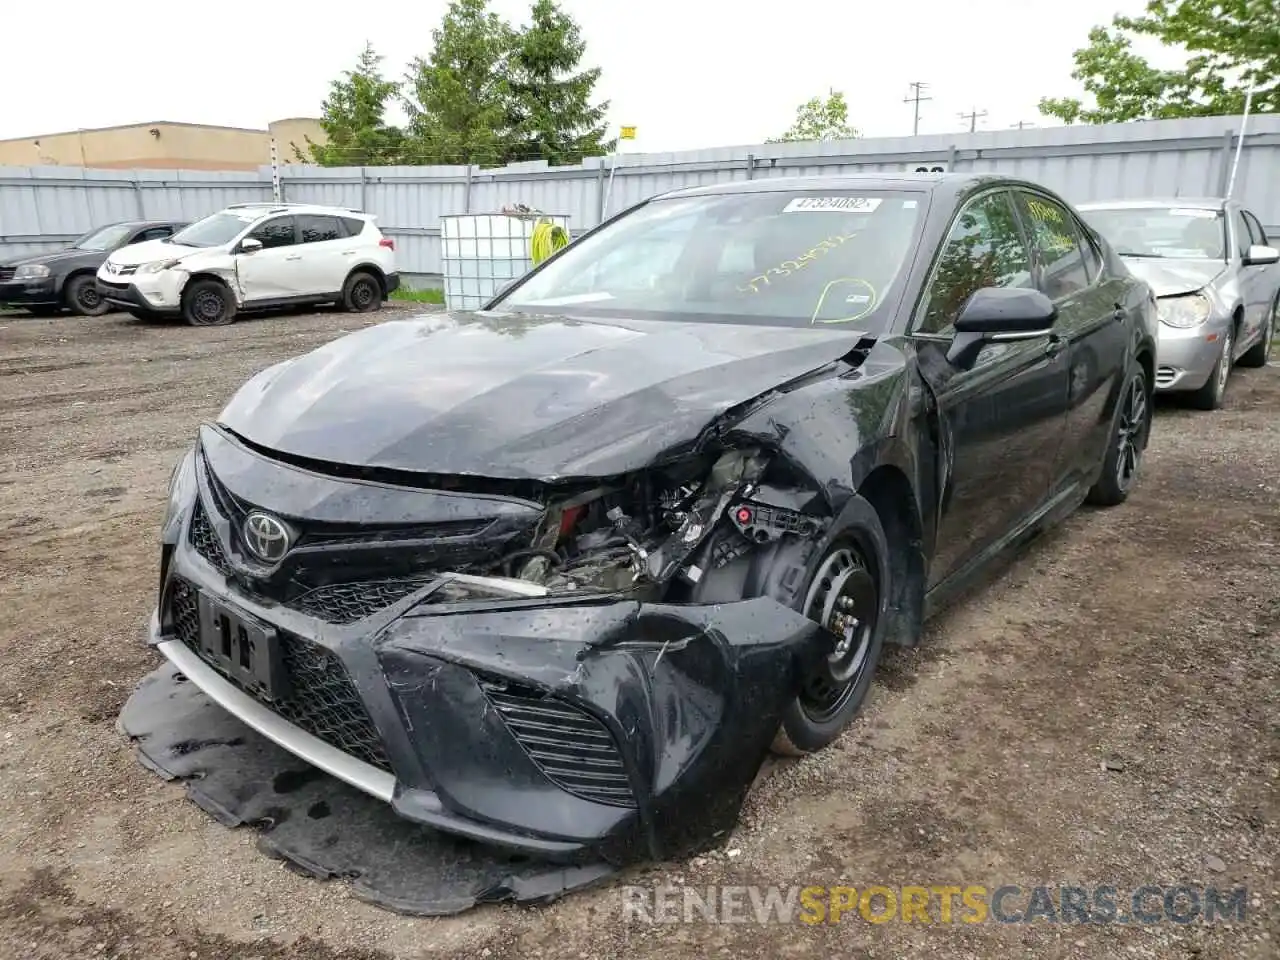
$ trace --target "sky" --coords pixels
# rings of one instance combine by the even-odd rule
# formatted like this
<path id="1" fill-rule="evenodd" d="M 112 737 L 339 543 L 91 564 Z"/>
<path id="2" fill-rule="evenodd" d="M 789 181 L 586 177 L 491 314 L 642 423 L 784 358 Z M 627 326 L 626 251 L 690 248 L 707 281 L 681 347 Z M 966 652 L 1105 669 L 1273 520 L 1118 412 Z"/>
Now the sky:
<path id="1" fill-rule="evenodd" d="M 903 102 L 913 80 L 928 83 L 920 120 L 921 134 L 968 130 L 970 121 L 958 115 L 977 110 L 979 130 L 1003 129 L 1022 123 L 1053 125 L 1036 110 L 1040 96 L 1079 95 L 1071 56 L 1093 25 L 1107 23 L 1116 12 L 1138 13 L 1144 0 L 918 0 L 873 4 L 851 0 L 652 0 L 623 4 L 602 0 L 561 0 L 580 23 L 587 45 L 585 62 L 604 69 L 597 95 L 611 101 L 610 124 L 638 127 L 632 151 L 664 151 L 755 144 L 788 128 L 799 104 L 832 88 L 844 92 L 850 104 L 850 122 L 866 136 L 904 136 L 912 132 L 912 106 Z M 428 54 L 446 0 L 383 0 L 357 7 L 290 0 L 225 0 L 197 9 L 154 0 L 73 1 L 58 8 L 76 28 L 58 32 L 56 43 L 10 42 L 0 60 L 0 139 L 128 123 L 175 121 L 261 128 L 274 119 L 318 115 L 330 81 L 353 65 L 366 39 L 385 57 L 386 72 L 399 78 L 411 57 Z M 526 19 L 530 0 L 492 0 L 492 9 L 517 25 Z"/>

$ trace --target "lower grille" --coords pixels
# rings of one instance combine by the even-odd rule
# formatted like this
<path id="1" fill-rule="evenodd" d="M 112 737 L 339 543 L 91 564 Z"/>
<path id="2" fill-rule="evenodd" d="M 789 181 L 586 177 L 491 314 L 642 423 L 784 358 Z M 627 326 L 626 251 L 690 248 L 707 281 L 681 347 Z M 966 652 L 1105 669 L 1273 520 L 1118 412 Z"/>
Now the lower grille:
<path id="1" fill-rule="evenodd" d="M 615 806 L 634 807 L 636 803 L 622 759 L 612 736 L 599 720 L 579 708 L 530 688 L 484 684 L 486 695 L 503 717 L 507 726 L 545 776 L 567 792 L 593 802 Z"/>
<path id="2" fill-rule="evenodd" d="M 378 733 L 355 687 L 338 657 L 328 649 L 292 634 L 280 630 L 282 662 L 289 681 L 289 698 L 276 702 L 267 702 L 247 688 L 240 688 L 288 721 L 339 750 L 390 773 L 391 766 Z M 170 617 L 176 637 L 210 665 L 217 667 L 203 653 L 199 639 L 199 610 L 195 589 L 185 581 L 176 580 L 170 594 Z"/>
<path id="3" fill-rule="evenodd" d="M 1156 386 L 1165 386 L 1173 382 L 1177 375 L 1177 371 L 1173 367 L 1164 366 L 1157 368 L 1156 377 Z"/>
<path id="4" fill-rule="evenodd" d="M 126 291 L 129 285 L 125 283 L 118 283 L 99 279 L 98 282 L 102 287 L 118 291 Z"/>
<path id="5" fill-rule="evenodd" d="M 0 267 L 0 282 L 12 280 L 17 269 L 13 267 Z"/>
<path id="6" fill-rule="evenodd" d="M 289 606 L 303 613 L 336 625 L 346 625 L 361 620 L 403 599 L 431 582 L 431 577 L 412 577 L 403 579 L 332 584 L 314 589 L 290 602 Z"/>

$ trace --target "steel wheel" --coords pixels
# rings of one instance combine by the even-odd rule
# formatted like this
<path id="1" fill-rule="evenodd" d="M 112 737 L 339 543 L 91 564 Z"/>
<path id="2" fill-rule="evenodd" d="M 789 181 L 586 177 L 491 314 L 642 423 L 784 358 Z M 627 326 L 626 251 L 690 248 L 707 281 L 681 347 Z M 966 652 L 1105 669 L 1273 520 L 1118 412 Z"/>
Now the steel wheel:
<path id="1" fill-rule="evenodd" d="M 1232 363 L 1233 335 L 1229 329 L 1224 336 L 1222 354 L 1215 372 L 1215 394 L 1219 399 L 1224 395 L 1231 370 Z"/>
<path id="2" fill-rule="evenodd" d="M 102 299 L 94 286 L 86 284 L 81 286 L 77 293 L 77 304 L 85 313 L 89 313 L 100 307 L 102 303 Z"/>
<path id="3" fill-rule="evenodd" d="M 372 280 L 361 280 L 354 285 L 351 292 L 352 304 L 360 311 L 366 310 L 372 305 L 376 298 L 376 292 Z"/>
<path id="4" fill-rule="evenodd" d="M 806 598 L 803 610 L 806 616 L 819 623 L 839 638 L 834 651 L 805 684 L 799 698 L 802 709 L 814 722 L 821 723 L 838 713 L 853 693 L 869 663 L 868 655 L 879 612 L 879 592 L 875 581 L 859 551 L 850 545 L 833 551 L 823 562 L 815 576 Z"/>
<path id="5" fill-rule="evenodd" d="M 217 291 L 210 289 L 202 289 L 195 292 L 192 301 L 190 315 L 196 325 L 216 325 L 221 322 L 226 308 L 224 299 Z"/>
<path id="6" fill-rule="evenodd" d="M 1120 490 L 1126 492 L 1130 489 L 1138 471 L 1147 427 L 1148 401 L 1143 381 L 1135 377 L 1130 382 L 1120 415 L 1117 431 L 1116 483 Z"/>

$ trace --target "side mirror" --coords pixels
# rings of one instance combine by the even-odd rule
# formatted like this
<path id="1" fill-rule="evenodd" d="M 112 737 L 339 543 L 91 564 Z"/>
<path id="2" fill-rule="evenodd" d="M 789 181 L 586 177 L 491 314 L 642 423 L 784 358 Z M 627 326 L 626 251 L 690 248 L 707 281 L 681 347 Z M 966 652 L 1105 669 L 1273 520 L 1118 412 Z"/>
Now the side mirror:
<path id="1" fill-rule="evenodd" d="M 246 237 L 239 243 L 239 252 L 245 254 L 251 254 L 261 250 L 263 246 L 262 242 L 254 238 Z"/>
<path id="2" fill-rule="evenodd" d="M 1280 262 L 1280 250 L 1270 246 L 1255 244 L 1248 248 L 1243 259 L 1243 265 L 1250 266 L 1270 265 Z"/>
<path id="3" fill-rule="evenodd" d="M 947 355 L 948 361 L 958 367 L 966 368 L 972 365 L 985 342 L 1011 341 L 1041 338 L 1049 334 L 1057 317 L 1057 308 L 1049 298 L 1039 291 L 1026 289 L 986 287 L 975 291 L 965 304 L 955 323 L 956 334 Z"/>

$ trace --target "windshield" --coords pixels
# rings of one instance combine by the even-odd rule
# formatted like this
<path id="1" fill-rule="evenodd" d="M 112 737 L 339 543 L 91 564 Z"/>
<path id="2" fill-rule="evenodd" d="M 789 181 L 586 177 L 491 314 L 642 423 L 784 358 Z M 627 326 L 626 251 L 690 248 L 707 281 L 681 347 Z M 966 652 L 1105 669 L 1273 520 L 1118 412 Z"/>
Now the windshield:
<path id="1" fill-rule="evenodd" d="M 111 250 L 120 245 L 130 234 L 133 228 L 126 224 L 113 224 L 90 232 L 80 238 L 72 245 L 74 249 L 78 249 L 90 251 L 104 251 Z"/>
<path id="2" fill-rule="evenodd" d="M 880 329 L 914 246 L 923 194 L 914 192 L 815 190 L 715 195 L 662 199 L 650 202 L 594 234 L 571 244 L 562 255 L 507 294 L 495 307 L 520 312 L 546 312 L 572 305 L 574 314 L 796 326 L 852 324 L 865 333 Z"/>
<path id="3" fill-rule="evenodd" d="M 1082 214 L 1092 227 L 1105 237 L 1121 256 L 1178 259 L 1225 260 L 1225 221 L 1221 210 L 1167 207 L 1163 208 L 1114 208 L 1081 210 Z"/>
<path id="4" fill-rule="evenodd" d="M 227 213 L 217 213 L 194 223 L 175 234 L 168 242 L 194 247 L 212 247 L 229 243 L 256 220 L 256 216 Z"/>

